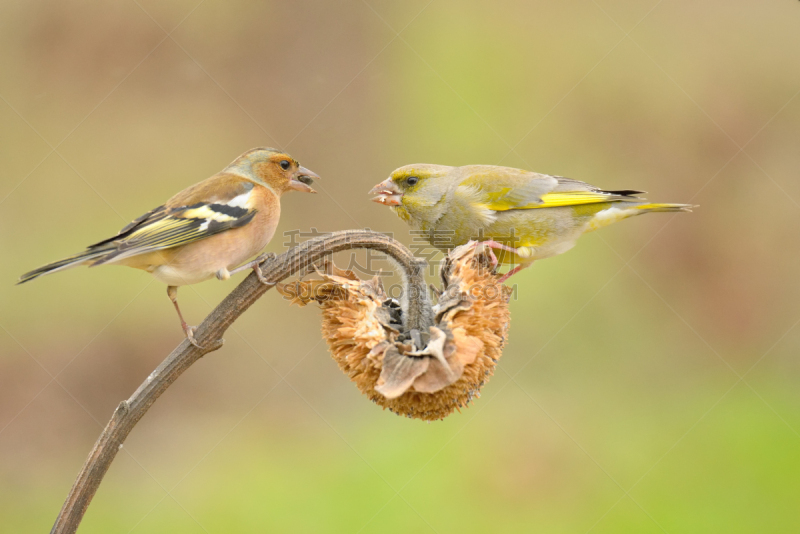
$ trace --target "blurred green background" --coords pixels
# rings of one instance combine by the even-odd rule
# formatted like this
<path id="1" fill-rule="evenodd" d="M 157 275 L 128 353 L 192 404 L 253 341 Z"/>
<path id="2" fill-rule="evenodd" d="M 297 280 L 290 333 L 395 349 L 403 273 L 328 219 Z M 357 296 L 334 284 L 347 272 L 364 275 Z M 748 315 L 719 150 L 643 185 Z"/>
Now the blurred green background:
<path id="1" fill-rule="evenodd" d="M 77 269 L 14 287 L 19 274 L 99 241 L 184 187 L 211 175 L 251 146 L 280 146 L 322 177 L 319 196 L 285 196 L 280 230 L 373 228 L 412 242 L 407 228 L 388 209 L 368 201 L 367 189 L 407 163 L 502 164 L 573 177 L 610 189 L 644 189 L 654 201 L 699 203 L 694 214 L 648 215 L 584 237 L 570 253 L 538 263 L 517 277 L 509 344 L 493 379 L 473 406 L 438 423 L 412 421 L 377 409 L 341 374 L 319 337 L 319 311 L 290 307 L 271 291 L 228 331 L 225 347 L 199 361 L 165 394 L 133 431 L 86 515 L 81 532 L 476 532 L 613 533 L 800 532 L 800 506 L 799 226 L 800 222 L 800 4 L 796 1 L 461 1 L 241 2 L 136 0 L 61 2 L 48 0 L 0 4 L 0 391 L 0 532 L 47 532 L 91 446 L 118 402 L 127 397 L 183 336 L 163 286 L 143 273 L 127 269 Z M 183 311 L 197 324 L 239 279 L 181 289 Z M 284 239 L 277 236 L 267 249 L 282 252 Z"/>

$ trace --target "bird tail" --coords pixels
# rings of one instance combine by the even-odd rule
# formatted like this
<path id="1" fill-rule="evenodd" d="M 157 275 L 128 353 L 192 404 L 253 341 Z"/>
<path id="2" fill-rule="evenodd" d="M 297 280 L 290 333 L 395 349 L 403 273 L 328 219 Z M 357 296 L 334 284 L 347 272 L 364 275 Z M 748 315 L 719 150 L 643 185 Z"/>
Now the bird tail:
<path id="1" fill-rule="evenodd" d="M 651 203 L 644 201 L 633 203 L 638 199 L 632 198 L 630 204 L 622 203 L 613 205 L 612 208 L 603 210 L 596 214 L 590 222 L 587 231 L 593 231 L 604 227 L 621 220 L 646 213 L 655 212 L 690 212 L 693 208 L 698 206 L 686 204 Z"/>
<path id="2" fill-rule="evenodd" d="M 24 283 L 44 275 L 63 270 L 83 264 L 103 256 L 110 251 L 106 248 L 96 248 L 94 249 L 88 249 L 80 253 L 52 263 L 47 264 L 24 274 L 20 276 L 17 285 Z"/>
<path id="3" fill-rule="evenodd" d="M 645 212 L 691 212 L 692 208 L 699 207 L 695 205 L 685 204 L 655 203 L 646 203 L 635 206 L 636 209 Z"/>

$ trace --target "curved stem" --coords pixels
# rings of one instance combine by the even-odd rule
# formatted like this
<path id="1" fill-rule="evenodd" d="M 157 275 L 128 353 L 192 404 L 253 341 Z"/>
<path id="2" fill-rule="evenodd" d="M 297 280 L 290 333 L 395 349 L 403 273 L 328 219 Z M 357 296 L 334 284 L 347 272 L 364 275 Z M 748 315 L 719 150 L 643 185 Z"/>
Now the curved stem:
<path id="1" fill-rule="evenodd" d="M 129 433 L 157 399 L 183 372 L 204 355 L 220 348 L 223 344 L 222 335 L 239 316 L 272 287 L 261 283 L 253 272 L 240 284 L 211 312 L 195 331 L 195 337 L 202 349 L 185 340 L 150 374 L 129 399 L 121 402 L 95 444 L 80 472 L 51 530 L 51 534 L 74 533 L 108 469 Z M 279 282 L 316 263 L 326 256 L 336 252 L 357 248 L 366 248 L 386 253 L 399 264 L 406 277 L 406 289 L 409 293 L 406 329 L 426 329 L 431 313 L 424 278 L 425 261 L 416 258 L 406 247 L 388 236 L 367 230 L 349 230 L 334 233 L 310 240 L 262 264 L 261 269 L 263 276 L 271 282 Z"/>

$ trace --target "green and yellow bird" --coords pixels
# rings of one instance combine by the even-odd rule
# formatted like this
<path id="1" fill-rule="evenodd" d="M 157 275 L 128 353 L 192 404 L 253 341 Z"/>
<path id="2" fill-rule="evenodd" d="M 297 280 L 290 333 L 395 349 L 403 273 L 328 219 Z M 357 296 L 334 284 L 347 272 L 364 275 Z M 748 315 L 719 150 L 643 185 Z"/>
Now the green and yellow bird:
<path id="1" fill-rule="evenodd" d="M 416 231 L 420 231 L 433 246 L 446 251 L 475 239 L 498 251 L 496 261 L 518 265 L 502 277 L 503 281 L 536 260 L 555 256 L 572 248 L 581 235 L 635 215 L 652 212 L 672 212 L 691 211 L 692 205 L 651 203 L 636 196 L 644 192 L 633 190 L 603 190 L 580 181 L 513 168 L 487 165 L 474 165 L 455 167 L 431 164 L 413 164 L 398 168 L 384 181 L 375 186 L 369 194 L 377 194 L 374 201 L 391 207 L 396 214 Z"/>

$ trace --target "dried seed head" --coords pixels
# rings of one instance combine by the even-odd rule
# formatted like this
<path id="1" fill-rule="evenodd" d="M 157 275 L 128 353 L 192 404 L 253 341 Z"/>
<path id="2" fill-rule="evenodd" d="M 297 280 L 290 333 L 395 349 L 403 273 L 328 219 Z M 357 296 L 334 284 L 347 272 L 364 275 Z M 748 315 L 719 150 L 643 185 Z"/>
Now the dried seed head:
<path id="1" fill-rule="evenodd" d="M 319 272 L 321 280 L 300 281 L 279 286 L 278 290 L 293 303 L 304 305 L 313 300 L 322 306 L 322 333 L 336 362 L 362 392 L 374 402 L 400 415 L 426 420 L 438 420 L 469 404 L 492 374 L 505 342 L 510 318 L 507 304 L 512 290 L 497 281 L 485 254 L 475 254 L 475 246 L 465 245 L 450 252 L 442 271 L 443 287 L 437 303 L 433 308 L 436 324 L 429 329 L 427 346 L 421 348 L 420 333 L 402 334 L 402 320 L 397 303 L 386 296 L 379 277 L 363 282 L 351 271 L 344 271 L 327 262 Z"/>

